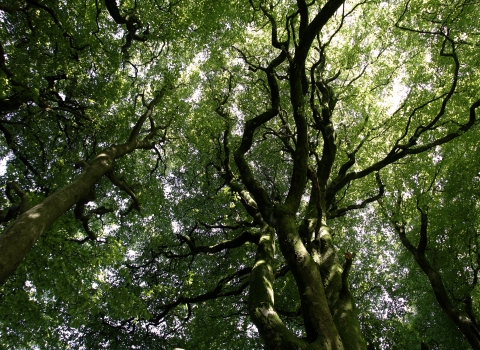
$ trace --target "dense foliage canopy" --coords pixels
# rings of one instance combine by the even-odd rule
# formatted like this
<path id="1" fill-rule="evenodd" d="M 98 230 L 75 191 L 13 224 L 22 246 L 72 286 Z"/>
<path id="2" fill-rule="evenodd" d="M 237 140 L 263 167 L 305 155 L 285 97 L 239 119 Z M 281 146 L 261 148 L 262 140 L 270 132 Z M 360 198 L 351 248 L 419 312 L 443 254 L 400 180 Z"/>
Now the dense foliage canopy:
<path id="1" fill-rule="evenodd" d="M 478 120 L 480 73 L 480 4 L 474 0 L 310 0 L 244 0 L 240 1 L 190 0 L 2 0 L 0 4 L 0 167 L 2 192 L 0 222 L 5 231 L 0 236 L 0 347 L 11 349 L 175 349 L 388 349 L 480 349 L 480 290 L 477 283 L 480 266 L 480 154 Z"/>

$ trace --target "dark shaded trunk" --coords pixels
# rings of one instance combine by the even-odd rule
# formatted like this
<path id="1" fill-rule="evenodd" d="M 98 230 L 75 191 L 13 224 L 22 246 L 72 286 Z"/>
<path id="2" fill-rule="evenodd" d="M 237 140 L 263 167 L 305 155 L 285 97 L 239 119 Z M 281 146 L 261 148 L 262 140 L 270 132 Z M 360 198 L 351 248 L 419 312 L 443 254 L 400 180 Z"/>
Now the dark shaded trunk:
<path id="1" fill-rule="evenodd" d="M 406 236 L 405 229 L 403 225 L 395 223 L 395 227 L 403 245 L 411 252 L 415 260 L 427 277 L 429 281 L 439 305 L 453 323 L 458 327 L 474 350 L 480 350 L 480 332 L 475 322 L 468 315 L 461 312 L 453 303 L 443 283 L 440 275 L 432 266 L 425 255 L 428 241 L 427 237 L 428 217 L 426 213 L 419 209 L 421 216 L 420 241 L 417 248 L 410 242 Z"/>

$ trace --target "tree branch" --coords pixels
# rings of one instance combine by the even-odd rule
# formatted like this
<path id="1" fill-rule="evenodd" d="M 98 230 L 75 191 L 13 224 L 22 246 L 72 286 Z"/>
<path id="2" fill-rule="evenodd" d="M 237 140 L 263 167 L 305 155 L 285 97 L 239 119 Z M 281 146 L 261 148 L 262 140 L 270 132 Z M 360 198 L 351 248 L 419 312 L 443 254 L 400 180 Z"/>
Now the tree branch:
<path id="1" fill-rule="evenodd" d="M 357 204 L 350 205 L 346 207 L 329 211 L 327 215 L 329 220 L 331 219 L 345 215 L 348 211 L 360 209 L 365 208 L 367 204 L 374 202 L 382 198 L 385 192 L 385 185 L 382 183 L 378 171 L 375 175 L 378 186 L 378 193 L 374 196 L 368 198 L 362 201 L 361 203 Z"/>
<path id="2" fill-rule="evenodd" d="M 248 242 L 259 244 L 260 235 L 253 233 L 249 231 L 243 231 L 240 235 L 231 240 L 227 240 L 211 246 L 196 246 L 194 240 L 188 235 L 177 234 L 177 236 L 180 240 L 188 245 L 191 251 L 189 255 L 194 255 L 200 253 L 216 253 L 223 250 L 237 248 L 243 245 Z"/>
<path id="3" fill-rule="evenodd" d="M 480 349 L 480 331 L 468 316 L 461 313 L 454 305 L 444 285 L 440 274 L 432 267 L 425 254 L 427 243 L 427 234 L 428 218 L 425 212 L 419 209 L 421 216 L 420 242 L 417 248 L 410 242 L 406 236 L 404 224 L 394 223 L 394 227 L 402 243 L 412 254 L 414 258 L 427 277 L 437 300 L 440 306 L 451 320 L 453 321 L 471 345 L 473 349 Z"/>
<path id="4" fill-rule="evenodd" d="M 129 195 L 133 202 L 133 207 L 138 211 L 140 211 L 140 204 L 136 195 L 128 185 L 123 181 L 119 180 L 116 176 L 112 170 L 111 172 L 110 172 L 106 174 L 108 179 L 112 182 L 112 184 L 116 186 Z"/>
<path id="5" fill-rule="evenodd" d="M 272 203 L 266 191 L 254 177 L 253 173 L 248 163 L 245 158 L 245 154 L 249 151 L 252 145 L 255 130 L 260 126 L 272 119 L 278 114 L 279 108 L 280 98 L 278 85 L 273 70 L 285 60 L 286 55 L 282 52 L 277 58 L 272 61 L 268 67 L 264 69 L 270 90 L 271 108 L 246 122 L 242 138 L 241 144 L 234 153 L 234 159 L 239 170 L 242 181 L 247 189 L 251 193 L 259 207 L 260 211 L 264 214 L 272 207 Z"/>
<path id="6" fill-rule="evenodd" d="M 171 310 L 181 304 L 199 303 L 224 297 L 241 294 L 249 284 L 248 281 L 241 283 L 238 288 L 224 291 L 224 289 L 230 281 L 247 275 L 251 273 L 252 269 L 253 268 L 247 267 L 237 271 L 232 274 L 221 279 L 214 288 L 200 295 L 189 297 L 180 296 L 177 300 L 159 307 L 163 311 L 154 317 L 152 317 L 149 321 L 154 324 L 158 324 Z"/>

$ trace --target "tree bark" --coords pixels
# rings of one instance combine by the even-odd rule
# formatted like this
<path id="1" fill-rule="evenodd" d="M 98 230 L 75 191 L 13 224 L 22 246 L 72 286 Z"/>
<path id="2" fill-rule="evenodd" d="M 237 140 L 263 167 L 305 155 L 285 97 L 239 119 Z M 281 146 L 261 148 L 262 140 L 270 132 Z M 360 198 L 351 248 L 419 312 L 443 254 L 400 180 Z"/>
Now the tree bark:
<path id="1" fill-rule="evenodd" d="M 161 99 L 166 88 L 165 86 L 149 104 L 146 111 L 139 119 L 131 131 L 128 141 L 122 144 L 109 147 L 100 152 L 90 164 L 86 164 L 81 174 L 69 184 L 46 198 L 42 202 L 23 213 L 0 235 L 0 286 L 13 273 L 46 229 L 64 213 L 92 191 L 94 187 L 105 174 L 113 171 L 115 160 L 137 149 L 151 149 L 154 145 L 152 140 L 158 129 L 152 128 L 151 132 L 141 140 L 137 138 L 146 119 L 150 118 L 154 107 Z"/>
<path id="2" fill-rule="evenodd" d="M 426 213 L 419 209 L 421 216 L 420 238 L 418 247 L 415 247 L 406 236 L 405 229 L 403 225 L 395 223 L 395 228 L 400 238 L 402 243 L 412 254 L 415 260 L 424 272 L 428 279 L 438 302 L 440 306 L 453 323 L 458 327 L 474 350 L 480 350 L 480 332 L 475 323 L 465 314 L 461 313 L 459 309 L 455 307 L 447 292 L 440 275 L 432 266 L 426 257 L 425 253 L 428 241 L 427 236 L 428 217 Z"/>

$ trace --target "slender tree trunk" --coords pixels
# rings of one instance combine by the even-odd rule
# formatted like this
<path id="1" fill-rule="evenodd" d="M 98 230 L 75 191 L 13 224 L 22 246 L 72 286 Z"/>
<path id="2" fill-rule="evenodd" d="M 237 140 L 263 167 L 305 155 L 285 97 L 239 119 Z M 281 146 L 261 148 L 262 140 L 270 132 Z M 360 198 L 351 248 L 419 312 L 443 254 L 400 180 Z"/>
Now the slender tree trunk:
<path id="1" fill-rule="evenodd" d="M 442 281 L 440 274 L 432 267 L 425 254 L 428 241 L 427 237 L 428 217 L 426 213 L 419 209 L 421 216 L 420 241 L 417 248 L 410 242 L 406 236 L 404 226 L 395 222 L 395 228 L 403 245 L 411 252 L 415 260 L 424 272 L 428 279 L 438 302 L 440 306 L 453 323 L 458 327 L 474 350 L 480 350 L 480 331 L 475 323 L 470 318 L 467 314 L 463 314 L 459 309 L 454 306 Z"/>

